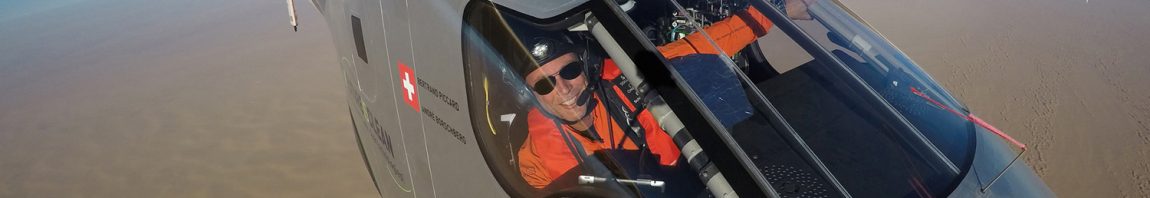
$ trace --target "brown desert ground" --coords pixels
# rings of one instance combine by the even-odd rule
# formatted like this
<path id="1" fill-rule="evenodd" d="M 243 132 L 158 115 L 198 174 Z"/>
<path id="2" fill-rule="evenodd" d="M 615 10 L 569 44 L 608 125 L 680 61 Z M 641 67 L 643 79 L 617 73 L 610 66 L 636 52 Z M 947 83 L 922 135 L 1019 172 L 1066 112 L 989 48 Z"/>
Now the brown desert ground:
<path id="1" fill-rule="evenodd" d="M 899 0 L 873 1 L 843 0 L 845 4 L 870 23 L 907 54 L 980 117 L 1029 145 L 1035 152 L 1027 154 L 1026 160 L 1060 197 L 1150 197 L 1150 53 L 1150 1 L 1134 0 L 1053 1 L 1023 0 L 1000 1 L 988 0 L 941 1 Z"/>
<path id="2" fill-rule="evenodd" d="M 0 11 L 0 139 L 0 197 L 372 197 L 377 195 L 357 150 L 345 100 L 344 87 L 330 33 L 314 8 L 301 6 L 301 32 L 291 32 L 284 1 L 234 1 L 212 0 L 176 1 L 116 0 L 112 1 L 25 1 L 25 13 Z"/>
<path id="3" fill-rule="evenodd" d="M 94 1 L 0 2 L 0 197 L 372 197 L 376 194 L 356 148 L 347 113 L 344 87 L 330 33 L 317 12 L 308 4 L 300 3 L 301 32 L 290 31 L 283 1 L 166 1 L 124 0 Z M 874 1 L 842 0 L 909 55 L 977 115 L 1036 149 L 1025 159 L 1060 197 L 1150 197 L 1150 54 L 1150 2 L 1139 0 L 1020 0 L 1000 1 L 982 0 L 948 1 L 898 0 Z"/>

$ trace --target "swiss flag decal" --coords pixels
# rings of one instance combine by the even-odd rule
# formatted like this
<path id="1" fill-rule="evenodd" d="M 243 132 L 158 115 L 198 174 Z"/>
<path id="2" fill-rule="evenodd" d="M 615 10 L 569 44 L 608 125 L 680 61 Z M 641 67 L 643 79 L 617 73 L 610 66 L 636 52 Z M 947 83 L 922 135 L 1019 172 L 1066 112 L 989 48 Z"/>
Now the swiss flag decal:
<path id="1" fill-rule="evenodd" d="M 419 107 L 418 93 L 416 83 L 417 79 L 412 69 L 401 62 L 398 62 L 399 78 L 400 85 L 402 89 L 400 93 L 401 96 L 407 104 L 408 104 L 417 112 L 421 111 Z"/>

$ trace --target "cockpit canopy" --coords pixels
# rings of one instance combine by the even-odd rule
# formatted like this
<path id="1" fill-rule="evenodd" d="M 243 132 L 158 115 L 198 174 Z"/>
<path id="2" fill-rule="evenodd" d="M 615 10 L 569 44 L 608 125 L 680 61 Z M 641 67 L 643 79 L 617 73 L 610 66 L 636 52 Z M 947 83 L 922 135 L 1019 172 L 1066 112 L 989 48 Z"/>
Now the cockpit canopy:
<path id="1" fill-rule="evenodd" d="M 592 190 L 607 195 L 629 195 L 680 196 L 715 194 L 708 186 L 714 170 L 725 174 L 731 186 L 759 188 L 766 195 L 833 197 L 918 197 L 945 196 L 954 190 L 972 164 L 975 125 L 963 118 L 967 110 L 897 49 L 834 0 L 806 0 L 812 20 L 789 19 L 781 1 L 637 0 L 495 0 L 471 2 L 465 9 L 462 37 L 470 108 L 476 135 L 487 162 L 505 190 L 517 196 L 544 196 Z M 632 107 L 668 106 L 688 130 L 681 130 L 697 138 L 724 137 L 729 139 L 677 145 L 682 149 L 702 148 L 702 153 L 713 154 L 710 159 L 696 159 L 693 152 L 684 151 L 683 162 L 675 174 L 688 173 L 686 178 L 658 172 L 667 170 L 638 163 L 627 154 L 595 154 L 594 168 L 573 168 L 570 177 L 557 179 L 555 187 L 535 188 L 526 184 L 519 168 L 520 153 L 532 127 L 559 127 L 553 123 L 528 123 L 527 115 L 540 109 L 539 95 L 531 89 L 534 83 L 525 81 L 521 64 L 542 64 L 531 60 L 532 47 L 523 45 L 525 31 L 560 32 L 587 49 L 582 53 L 599 58 L 580 58 L 588 63 L 586 77 L 623 76 L 594 82 L 602 90 L 615 91 L 623 95 L 634 93 L 642 98 L 610 104 Z M 598 186 L 579 183 L 578 176 L 623 180 L 650 180 L 666 183 L 663 191 L 625 182 Z M 729 44 L 737 31 L 712 31 L 707 28 L 726 27 L 727 23 L 744 23 L 750 35 L 745 43 Z M 695 52 L 676 55 L 667 52 L 676 45 L 689 45 Z M 738 165 L 707 169 L 706 163 L 733 163 Z M 769 19 L 769 23 L 753 22 L 758 15 Z M 658 127 L 668 127 L 666 120 L 660 120 Z M 615 90 L 613 85 L 631 85 Z"/>
<path id="2" fill-rule="evenodd" d="M 514 11 L 520 13 L 539 19 L 548 19 L 568 12 L 578 6 L 582 5 L 588 1 L 586 0 L 493 0 L 492 2 L 498 5 L 506 7 L 510 11 Z"/>

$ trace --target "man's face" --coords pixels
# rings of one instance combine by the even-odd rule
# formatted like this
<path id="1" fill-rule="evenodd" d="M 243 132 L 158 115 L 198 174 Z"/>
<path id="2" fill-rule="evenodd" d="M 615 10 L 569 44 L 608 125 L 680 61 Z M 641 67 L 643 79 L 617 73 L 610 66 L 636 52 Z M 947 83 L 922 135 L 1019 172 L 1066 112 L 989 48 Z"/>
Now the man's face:
<path id="1" fill-rule="evenodd" d="M 572 122 L 577 121 L 586 114 L 586 103 L 581 105 L 577 104 L 577 100 L 580 94 L 586 89 L 588 84 L 585 76 L 582 71 L 584 65 L 576 63 L 577 59 L 574 53 L 567 53 L 545 64 L 528 74 L 525 79 L 529 86 L 532 86 L 533 92 L 543 109 L 563 120 Z M 546 86 L 554 87 L 549 92 L 542 94 L 539 92 L 547 90 Z M 560 75 L 564 68 L 567 68 L 566 75 Z M 578 75 L 572 75 L 575 69 L 578 69 Z M 553 79 L 554 84 L 548 83 L 548 79 Z M 568 68 L 568 65 L 579 68 Z"/>

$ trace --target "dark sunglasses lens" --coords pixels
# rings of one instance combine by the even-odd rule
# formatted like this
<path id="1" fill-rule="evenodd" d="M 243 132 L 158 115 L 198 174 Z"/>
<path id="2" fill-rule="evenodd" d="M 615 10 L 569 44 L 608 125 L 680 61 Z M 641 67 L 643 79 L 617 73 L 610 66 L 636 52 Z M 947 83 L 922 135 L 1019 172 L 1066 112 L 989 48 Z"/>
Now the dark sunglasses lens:
<path id="1" fill-rule="evenodd" d="M 583 73 L 583 62 L 581 61 L 577 61 L 569 64 L 560 70 L 559 74 L 563 79 L 570 80 L 574 79 Z"/>
<path id="2" fill-rule="evenodd" d="M 551 83 L 553 78 L 555 77 L 549 77 L 547 77 L 551 79 L 542 79 L 538 81 L 537 81 L 533 87 L 533 89 L 537 94 L 542 95 L 546 95 L 550 93 L 553 89 L 552 83 Z"/>

